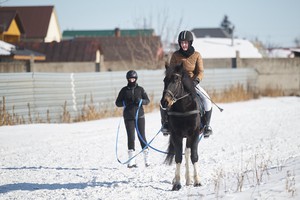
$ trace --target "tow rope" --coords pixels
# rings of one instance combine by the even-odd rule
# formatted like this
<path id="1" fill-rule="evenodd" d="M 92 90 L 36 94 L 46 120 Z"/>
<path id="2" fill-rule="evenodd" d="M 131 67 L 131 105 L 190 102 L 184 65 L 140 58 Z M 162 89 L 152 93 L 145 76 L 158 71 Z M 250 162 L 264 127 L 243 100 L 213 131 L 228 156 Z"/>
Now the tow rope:
<path id="1" fill-rule="evenodd" d="M 150 141 L 148 144 L 143 138 L 138 128 L 138 115 L 140 108 L 142 105 L 142 98 L 139 103 L 135 118 L 136 131 L 138 135 L 138 136 L 145 145 L 145 147 L 135 155 L 126 161 L 122 161 L 119 159 L 118 152 L 118 140 L 120 128 L 120 124 L 121 124 L 122 117 L 120 118 L 117 130 L 116 143 L 115 152 L 117 161 L 122 164 L 127 164 L 133 159 L 143 152 L 143 151 L 149 147 L 150 148 L 160 153 L 167 154 L 168 154 L 168 152 L 160 150 L 150 145 L 161 131 L 161 129 L 159 129 L 159 130 Z M 199 136 L 199 142 L 202 138 L 203 134 L 201 133 Z M 124 110 L 126 106 L 123 100 L 123 106 Z"/>

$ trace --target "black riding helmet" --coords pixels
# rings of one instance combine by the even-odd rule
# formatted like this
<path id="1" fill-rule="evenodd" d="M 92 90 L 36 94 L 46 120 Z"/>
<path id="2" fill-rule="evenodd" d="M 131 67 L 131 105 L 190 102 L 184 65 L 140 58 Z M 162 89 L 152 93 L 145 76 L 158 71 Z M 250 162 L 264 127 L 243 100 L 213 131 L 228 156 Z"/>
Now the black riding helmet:
<path id="1" fill-rule="evenodd" d="M 178 43 L 180 46 L 180 42 L 183 41 L 188 41 L 190 44 L 191 46 L 193 42 L 193 34 L 189 31 L 184 30 L 186 31 L 181 31 L 178 37 Z"/>
<path id="2" fill-rule="evenodd" d="M 138 77 L 137 72 L 133 70 L 129 70 L 126 75 L 126 79 L 133 78 L 135 78 L 137 81 Z"/>

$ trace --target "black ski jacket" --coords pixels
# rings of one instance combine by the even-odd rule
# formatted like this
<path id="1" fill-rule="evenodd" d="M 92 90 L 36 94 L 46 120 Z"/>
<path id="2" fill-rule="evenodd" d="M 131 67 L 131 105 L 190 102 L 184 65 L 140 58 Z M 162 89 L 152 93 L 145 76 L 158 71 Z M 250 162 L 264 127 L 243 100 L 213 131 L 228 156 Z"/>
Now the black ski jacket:
<path id="1" fill-rule="evenodd" d="M 124 119 L 135 119 L 136 114 L 140 100 L 142 99 L 142 105 L 144 105 L 146 105 L 150 103 L 148 96 L 143 88 L 137 84 L 136 85 L 132 87 L 128 86 L 128 85 L 122 88 L 119 93 L 115 103 L 117 107 L 124 107 L 123 103 L 125 104 L 125 108 L 124 108 L 123 115 Z M 144 111 L 143 106 L 141 106 L 139 110 L 138 117 L 139 118 L 143 118 L 144 116 Z"/>

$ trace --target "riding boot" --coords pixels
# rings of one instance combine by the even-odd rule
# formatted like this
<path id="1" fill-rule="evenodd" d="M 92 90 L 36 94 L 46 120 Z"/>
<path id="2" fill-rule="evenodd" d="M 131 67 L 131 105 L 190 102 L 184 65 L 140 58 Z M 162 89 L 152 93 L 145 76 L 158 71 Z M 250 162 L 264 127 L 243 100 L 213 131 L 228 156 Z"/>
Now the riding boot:
<path id="1" fill-rule="evenodd" d="M 165 137 L 166 136 L 169 134 L 170 134 L 170 132 L 168 128 L 168 118 L 167 111 L 162 109 L 163 108 L 160 108 L 161 118 L 161 122 L 162 126 L 161 131 Z"/>
<path id="2" fill-rule="evenodd" d="M 147 148 L 142 152 L 144 153 L 144 157 L 145 165 L 146 167 L 150 166 L 149 157 L 149 149 Z"/>
<path id="3" fill-rule="evenodd" d="M 128 156 L 129 162 L 127 166 L 129 168 L 136 168 L 137 166 L 135 160 L 136 159 L 132 157 L 134 157 L 134 152 L 136 152 L 132 149 L 131 149 L 129 150 L 128 151 Z"/>
<path id="4" fill-rule="evenodd" d="M 212 113 L 212 109 L 210 110 L 205 112 L 204 117 L 204 130 L 203 134 L 204 138 L 208 138 L 213 132 L 211 127 L 210 126 L 210 122 Z"/>

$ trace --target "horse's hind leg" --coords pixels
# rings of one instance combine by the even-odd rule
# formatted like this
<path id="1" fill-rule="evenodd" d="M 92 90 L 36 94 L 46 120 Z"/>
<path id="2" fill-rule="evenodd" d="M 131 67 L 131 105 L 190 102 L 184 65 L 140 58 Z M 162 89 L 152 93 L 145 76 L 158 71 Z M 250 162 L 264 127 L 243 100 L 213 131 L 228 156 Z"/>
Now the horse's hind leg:
<path id="1" fill-rule="evenodd" d="M 186 181 L 186 185 L 191 185 L 192 183 L 191 177 L 190 174 L 190 160 L 191 152 L 191 148 L 186 148 L 185 151 L 185 159 L 186 165 L 185 163 L 186 171 L 185 175 Z"/>

